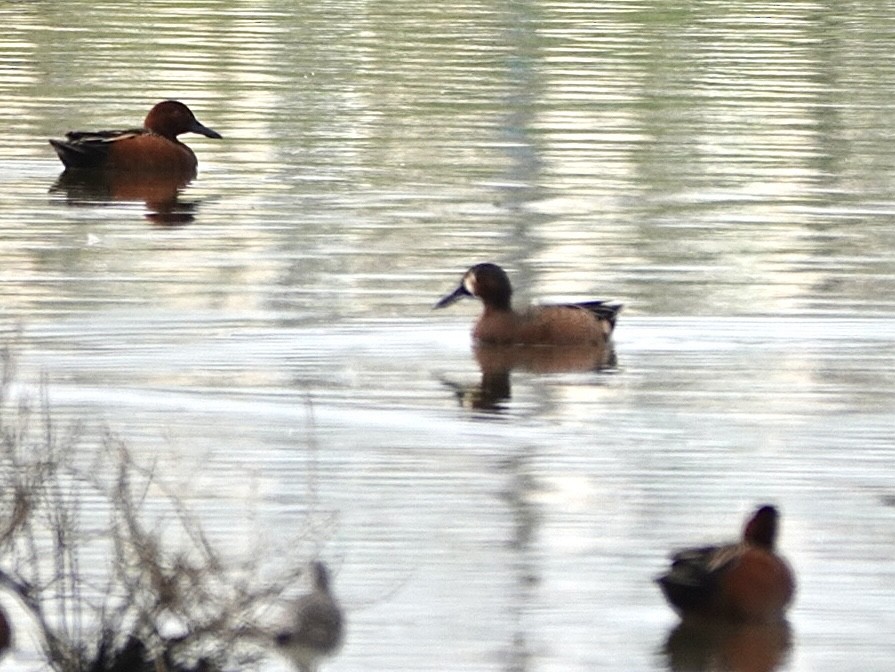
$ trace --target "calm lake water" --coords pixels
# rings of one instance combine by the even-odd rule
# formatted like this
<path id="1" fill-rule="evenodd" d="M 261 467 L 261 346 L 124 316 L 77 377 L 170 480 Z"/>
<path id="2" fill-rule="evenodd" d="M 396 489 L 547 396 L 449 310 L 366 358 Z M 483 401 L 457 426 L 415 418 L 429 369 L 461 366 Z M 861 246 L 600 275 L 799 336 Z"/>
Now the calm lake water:
<path id="1" fill-rule="evenodd" d="M 895 378 L 895 15 L 884 2 L 637 2 L 275 2 L 151 0 L 137 4 L 75 1 L 0 3 L 0 336 L 16 355 L 19 387 L 33 395 L 42 374 L 57 421 L 81 420 L 96 437 L 107 426 L 181 491 L 237 556 L 276 546 L 284 529 L 303 540 L 278 552 L 327 559 L 350 622 L 345 647 L 325 670 L 688 670 L 663 649 L 677 621 L 652 582 L 672 548 L 733 537 L 755 504 L 773 501 L 783 510 L 782 548 L 799 575 L 799 593 L 791 614 L 792 646 L 778 669 L 805 671 L 890 670 L 895 656 Z M 472 302 L 433 313 L 430 306 L 474 263 L 489 259 L 508 268 L 520 301 L 561 297 L 614 298 L 626 304 L 616 331 L 614 367 L 553 373 L 530 361 L 503 377 L 500 395 L 482 394 L 483 374 L 468 338 L 478 308 Z M 200 176 L 174 196 L 125 185 L 68 185 L 47 139 L 68 131 L 138 126 L 153 103 L 178 98 L 225 138 L 183 137 L 199 156 Z M 3 670 L 42 669 L 32 641 L 23 636 Z M 263 671 L 288 668 L 274 656 Z"/>

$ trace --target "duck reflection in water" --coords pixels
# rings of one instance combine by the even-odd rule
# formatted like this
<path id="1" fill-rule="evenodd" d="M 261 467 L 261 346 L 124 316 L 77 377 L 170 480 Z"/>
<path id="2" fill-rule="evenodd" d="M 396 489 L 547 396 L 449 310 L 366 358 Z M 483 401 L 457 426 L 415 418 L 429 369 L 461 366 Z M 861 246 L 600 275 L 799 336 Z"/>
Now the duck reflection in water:
<path id="1" fill-rule="evenodd" d="M 180 200 L 181 191 L 188 185 L 192 178 L 175 173 L 169 174 L 149 174 L 104 170 L 65 170 L 50 189 L 50 193 L 64 193 L 68 204 L 73 206 L 131 202 L 144 203 L 147 209 L 146 218 L 153 223 L 165 226 L 175 226 L 187 224 L 194 221 L 198 202 Z"/>
<path id="2" fill-rule="evenodd" d="M 473 354 L 481 371 L 481 380 L 476 384 L 466 386 L 443 379 L 444 384 L 453 389 L 461 406 L 477 410 L 502 411 L 505 407 L 505 403 L 511 399 L 511 375 L 514 370 L 524 372 L 539 374 L 579 373 L 594 372 L 615 367 L 617 363 L 615 352 L 610 343 L 602 347 L 579 346 L 563 348 L 535 346 L 474 344 Z"/>
<path id="3" fill-rule="evenodd" d="M 611 337 L 621 305 L 597 300 L 578 303 L 533 306 L 522 312 L 512 309 L 512 286 L 504 270 L 494 263 L 480 263 L 468 269 L 455 289 L 437 302 L 433 308 L 445 308 L 463 298 L 479 298 L 483 305 L 483 311 L 473 329 L 474 353 L 482 373 L 481 385 L 470 390 L 452 384 L 462 402 L 476 409 L 500 409 L 502 403 L 510 398 L 510 372 L 515 369 L 537 373 L 556 373 L 594 371 L 614 367 L 616 363 Z"/>
<path id="4" fill-rule="evenodd" d="M 670 632 L 663 650 L 669 669 L 675 672 L 771 672 L 781 669 L 787 662 L 792 646 L 792 634 L 788 622 L 764 623 L 734 623 L 684 620 Z"/>
<path id="5" fill-rule="evenodd" d="M 733 670 L 747 672 L 776 670 L 785 662 L 791 647 L 791 631 L 784 616 L 795 594 L 795 579 L 789 564 L 775 551 L 779 514 L 775 506 L 763 505 L 747 520 L 740 542 L 691 548 L 680 551 L 673 556 L 671 568 L 656 579 L 668 602 L 683 619 L 669 636 L 664 649 L 672 670 Z"/>

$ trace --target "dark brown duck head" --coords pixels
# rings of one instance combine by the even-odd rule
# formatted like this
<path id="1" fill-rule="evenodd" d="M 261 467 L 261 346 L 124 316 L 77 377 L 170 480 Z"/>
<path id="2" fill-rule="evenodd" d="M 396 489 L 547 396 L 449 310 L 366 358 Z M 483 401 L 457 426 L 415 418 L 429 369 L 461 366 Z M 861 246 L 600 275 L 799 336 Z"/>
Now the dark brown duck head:
<path id="1" fill-rule="evenodd" d="M 775 547 L 779 523 L 779 511 L 773 506 L 763 504 L 747 522 L 744 528 L 743 539 L 745 543 L 771 550 Z"/>
<path id="2" fill-rule="evenodd" d="M 196 118 L 193 112 L 183 103 L 173 100 L 166 100 L 155 105 L 149 112 L 144 121 L 144 128 L 168 139 L 173 140 L 180 134 L 190 132 L 199 134 L 214 139 L 223 139 L 220 134 L 200 123 Z"/>
<path id="3" fill-rule="evenodd" d="M 508 276 L 500 266 L 492 263 L 480 263 L 467 270 L 457 288 L 442 298 L 435 304 L 434 309 L 443 308 L 451 305 L 462 298 L 471 298 L 476 297 L 482 300 L 485 306 L 497 310 L 510 310 L 512 293 L 512 287 Z"/>

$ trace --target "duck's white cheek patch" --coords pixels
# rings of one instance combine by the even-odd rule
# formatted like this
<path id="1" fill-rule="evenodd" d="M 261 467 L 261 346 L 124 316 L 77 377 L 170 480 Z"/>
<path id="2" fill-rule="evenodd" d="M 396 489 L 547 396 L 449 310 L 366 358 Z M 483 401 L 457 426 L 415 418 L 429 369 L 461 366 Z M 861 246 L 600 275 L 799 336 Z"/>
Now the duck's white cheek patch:
<path id="1" fill-rule="evenodd" d="M 465 290 L 471 295 L 475 296 L 475 290 L 476 286 L 475 277 L 471 275 L 467 275 L 464 279 L 463 284 Z"/>

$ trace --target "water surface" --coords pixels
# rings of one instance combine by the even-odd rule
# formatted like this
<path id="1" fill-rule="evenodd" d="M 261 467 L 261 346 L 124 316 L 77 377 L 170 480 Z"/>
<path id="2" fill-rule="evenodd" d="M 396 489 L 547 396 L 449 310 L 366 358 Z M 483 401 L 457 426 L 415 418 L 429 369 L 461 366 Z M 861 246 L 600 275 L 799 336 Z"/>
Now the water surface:
<path id="1" fill-rule="evenodd" d="M 17 355 L 19 388 L 32 394 L 44 373 L 55 417 L 110 428 L 185 493 L 212 533 L 237 553 L 264 545 L 329 561 L 350 619 L 346 647 L 325 669 L 670 669 L 662 647 L 677 622 L 650 581 L 675 546 L 733 537 L 755 503 L 775 501 L 784 513 L 781 546 L 799 573 L 800 589 L 791 617 L 792 646 L 782 670 L 886 670 L 895 652 L 893 584 L 895 385 L 890 374 L 895 348 L 892 111 L 892 18 L 874 3 L 617 2 L 600 8 L 590 3 L 303 3 L 302 7 L 210 0 L 141 2 L 139 26 L 118 3 L 11 3 L 0 8 L 0 120 L 0 330 Z M 505 393 L 480 404 L 483 375 L 469 342 L 473 303 L 433 313 L 431 306 L 471 264 L 485 259 L 508 268 L 521 304 L 532 298 L 597 297 L 625 302 L 615 341 L 615 365 L 601 370 L 508 373 Z M 134 126 L 155 101 L 180 98 L 225 140 L 185 136 L 201 161 L 198 178 L 165 202 L 128 189 L 78 189 L 59 182 L 61 167 L 45 140 L 69 130 Z M 19 671 L 41 667 L 28 641 L 2 665 Z M 284 528 L 302 543 L 276 546 Z"/>

